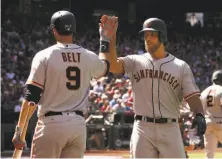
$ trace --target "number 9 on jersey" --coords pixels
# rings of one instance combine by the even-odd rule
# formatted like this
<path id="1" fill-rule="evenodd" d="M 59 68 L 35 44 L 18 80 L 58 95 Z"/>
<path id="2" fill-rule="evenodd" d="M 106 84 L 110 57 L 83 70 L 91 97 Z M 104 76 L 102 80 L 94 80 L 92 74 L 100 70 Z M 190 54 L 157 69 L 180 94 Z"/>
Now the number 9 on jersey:
<path id="1" fill-rule="evenodd" d="M 73 66 L 69 66 L 66 70 L 66 76 L 69 81 L 67 82 L 66 83 L 66 87 L 70 90 L 75 90 L 79 89 L 80 85 L 80 69 L 77 67 Z"/>

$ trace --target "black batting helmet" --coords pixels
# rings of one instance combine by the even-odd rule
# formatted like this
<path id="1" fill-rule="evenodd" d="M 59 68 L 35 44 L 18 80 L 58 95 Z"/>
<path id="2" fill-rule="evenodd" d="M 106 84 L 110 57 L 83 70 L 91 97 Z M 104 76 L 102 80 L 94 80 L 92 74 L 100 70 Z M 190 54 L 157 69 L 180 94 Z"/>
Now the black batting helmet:
<path id="1" fill-rule="evenodd" d="M 50 23 L 51 28 L 55 28 L 60 35 L 66 35 L 75 34 L 76 32 L 76 21 L 75 17 L 71 12 L 63 10 L 64 11 L 59 11 L 54 13 L 51 18 L 51 25 Z"/>
<path id="2" fill-rule="evenodd" d="M 143 24 L 143 28 L 140 32 L 140 33 L 144 31 L 155 31 L 159 32 L 159 38 L 160 42 L 162 42 L 165 46 L 168 42 L 167 35 L 167 27 L 164 21 L 160 19 L 156 18 L 150 18 L 146 20 L 145 20 Z"/>
<path id="3" fill-rule="evenodd" d="M 218 70 L 214 72 L 212 76 L 212 82 L 216 84 L 220 84 L 218 83 L 222 84 L 222 70 Z"/>

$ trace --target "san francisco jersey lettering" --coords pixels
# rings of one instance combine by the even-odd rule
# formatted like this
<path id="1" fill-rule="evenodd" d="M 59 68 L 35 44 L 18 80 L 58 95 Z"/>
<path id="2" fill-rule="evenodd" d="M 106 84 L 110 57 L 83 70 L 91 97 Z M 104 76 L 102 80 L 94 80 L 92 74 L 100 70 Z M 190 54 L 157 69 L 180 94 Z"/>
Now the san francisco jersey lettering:
<path id="1" fill-rule="evenodd" d="M 170 54 L 165 58 L 158 60 L 153 59 L 149 54 L 145 54 L 141 55 L 131 55 L 124 57 L 118 59 L 123 63 L 124 67 L 125 73 L 131 80 L 133 89 L 134 101 L 134 110 L 137 115 L 142 115 L 150 117 L 154 117 L 159 118 L 161 117 L 166 118 L 178 118 L 180 113 L 180 105 L 184 97 L 185 101 L 186 100 L 196 94 L 200 94 L 199 89 L 196 85 L 194 79 L 192 71 L 187 63 L 177 58 Z M 154 115 L 152 114 L 154 110 Z"/>

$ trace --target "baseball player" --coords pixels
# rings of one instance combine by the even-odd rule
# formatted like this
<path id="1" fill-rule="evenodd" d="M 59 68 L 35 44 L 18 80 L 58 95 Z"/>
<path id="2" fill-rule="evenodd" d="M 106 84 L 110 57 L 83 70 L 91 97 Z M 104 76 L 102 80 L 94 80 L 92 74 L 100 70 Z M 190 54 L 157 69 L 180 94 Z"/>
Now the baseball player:
<path id="1" fill-rule="evenodd" d="M 165 51 L 165 47 L 167 44 L 167 28 L 165 23 L 161 19 L 155 18 L 149 18 L 144 23 L 142 33 L 144 33 L 145 46 L 147 53 L 140 55 L 129 55 L 125 57 L 117 58 L 115 39 L 115 33 L 110 44 L 110 71 L 115 74 L 127 75 L 131 80 L 133 92 L 134 102 L 133 108 L 135 113 L 135 120 L 131 138 L 130 149 L 133 158 L 185 158 L 185 152 L 178 121 L 180 105 L 183 98 L 188 102 L 195 115 L 195 118 L 193 123 L 193 127 L 197 127 L 197 131 L 198 135 L 203 135 L 206 128 L 206 123 L 203 114 L 203 107 L 199 98 L 200 92 L 195 83 L 193 75 L 191 70 L 187 63 L 177 58 L 171 54 Z M 102 23 L 106 24 L 106 20 L 109 17 L 105 15 L 101 19 Z"/>
<path id="2" fill-rule="evenodd" d="M 204 109 L 205 116 L 207 125 L 207 129 L 205 135 L 204 135 L 206 158 L 214 158 L 214 154 L 216 150 L 219 141 L 220 142 L 222 143 L 222 70 L 218 70 L 213 73 L 212 78 L 213 85 L 210 86 L 204 90 L 201 94 L 201 99 Z"/>
<path id="3" fill-rule="evenodd" d="M 38 122 L 35 131 L 32 143 L 31 154 L 32 158 L 82 158 L 86 147 L 86 127 L 83 115 L 86 110 L 88 99 L 88 95 L 91 78 L 99 78 L 105 75 L 109 72 L 109 62 L 101 58 L 105 57 L 108 50 L 101 46 L 99 57 L 94 53 L 75 44 L 73 42 L 76 31 L 76 21 L 74 15 L 71 13 L 65 10 L 54 13 L 51 19 L 51 26 L 52 32 L 57 42 L 56 44 L 41 51 L 36 54 L 32 62 L 31 71 L 26 84 L 27 89 L 21 112 L 19 121 L 12 141 L 16 149 L 22 149 L 25 145 L 20 136 L 24 121 L 22 117 L 27 111 L 27 110 L 30 105 L 34 106 L 38 104 Z M 104 34 L 104 32 L 112 33 L 112 28 L 103 27 L 103 32 L 100 32 L 101 45 L 105 42 L 107 45 L 111 39 L 111 34 Z M 113 23 L 110 20 L 110 25 Z"/>

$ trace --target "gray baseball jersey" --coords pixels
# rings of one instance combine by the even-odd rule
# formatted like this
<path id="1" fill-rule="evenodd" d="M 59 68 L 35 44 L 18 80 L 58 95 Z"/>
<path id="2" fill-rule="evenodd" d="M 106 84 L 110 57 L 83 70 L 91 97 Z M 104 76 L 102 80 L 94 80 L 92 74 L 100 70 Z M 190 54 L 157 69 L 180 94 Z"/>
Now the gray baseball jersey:
<path id="1" fill-rule="evenodd" d="M 33 59 L 30 74 L 26 83 L 35 85 L 43 89 L 43 92 L 40 99 L 38 107 L 38 116 L 42 116 L 49 111 L 61 112 L 79 110 L 85 112 L 87 107 L 88 99 L 88 94 L 90 83 L 91 78 L 99 78 L 104 75 L 107 70 L 106 64 L 94 53 L 75 44 L 66 44 L 59 43 L 37 53 Z"/>
<path id="2" fill-rule="evenodd" d="M 212 85 L 207 88 L 201 93 L 201 100 L 204 108 L 205 116 L 207 122 L 217 122 L 222 120 L 222 86 L 218 85 Z"/>
<path id="3" fill-rule="evenodd" d="M 199 88 L 196 86 L 192 71 L 187 63 L 177 58 L 170 54 L 165 58 L 157 60 L 153 59 L 149 53 L 146 53 L 142 55 L 131 55 L 124 57 L 118 59 L 123 63 L 124 67 L 125 73 L 130 79 L 132 83 L 134 102 L 134 112 L 138 115 L 142 115 L 150 117 L 154 117 L 159 118 L 161 117 L 166 118 L 178 118 L 180 113 L 180 105 L 183 98 L 186 100 L 196 94 L 200 94 Z"/>

